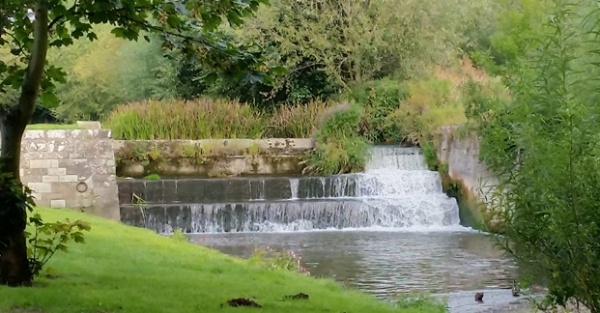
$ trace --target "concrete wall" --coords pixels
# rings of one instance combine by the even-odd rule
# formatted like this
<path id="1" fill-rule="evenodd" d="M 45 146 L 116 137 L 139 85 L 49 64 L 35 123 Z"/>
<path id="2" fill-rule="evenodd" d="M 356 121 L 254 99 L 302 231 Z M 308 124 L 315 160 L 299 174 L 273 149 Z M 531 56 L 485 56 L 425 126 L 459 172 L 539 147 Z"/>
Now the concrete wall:
<path id="1" fill-rule="evenodd" d="M 94 129 L 84 129 L 80 130 L 26 130 L 22 143 L 21 172 L 23 183 L 33 190 L 37 205 L 58 208 L 66 207 L 82 209 L 112 219 L 120 219 L 113 144 L 110 130 Z"/>
<path id="2" fill-rule="evenodd" d="M 304 158 L 305 154 L 313 148 L 313 143 L 311 139 L 217 139 L 189 140 L 115 141 L 114 148 L 117 161 L 117 172 L 119 176 L 140 178 L 150 174 L 155 174 L 168 177 L 197 176 L 208 177 L 227 177 L 245 175 L 296 175 L 301 173 L 303 167 L 300 163 Z"/>
<path id="3" fill-rule="evenodd" d="M 447 126 L 440 128 L 440 135 L 437 149 L 439 161 L 448 164 L 448 174 L 453 179 L 459 181 L 481 200 L 485 202 L 498 182 L 496 178 L 479 159 L 479 140 L 477 136 L 471 135 L 459 138 L 455 134 L 456 127 Z"/>
<path id="4" fill-rule="evenodd" d="M 479 160 L 479 153 L 480 149 L 479 138 L 474 134 L 462 137 L 458 137 L 455 132 L 458 127 L 450 126 L 440 127 L 439 135 L 436 144 L 438 160 L 448 165 L 448 175 L 454 182 L 459 184 L 462 190 L 464 201 L 471 202 L 466 205 L 471 210 L 487 209 L 486 212 L 489 213 L 491 208 L 490 203 L 491 195 L 498 183 L 497 177 L 489 171 L 487 167 Z M 472 212 L 478 221 L 490 226 L 489 216 L 480 212 Z"/>

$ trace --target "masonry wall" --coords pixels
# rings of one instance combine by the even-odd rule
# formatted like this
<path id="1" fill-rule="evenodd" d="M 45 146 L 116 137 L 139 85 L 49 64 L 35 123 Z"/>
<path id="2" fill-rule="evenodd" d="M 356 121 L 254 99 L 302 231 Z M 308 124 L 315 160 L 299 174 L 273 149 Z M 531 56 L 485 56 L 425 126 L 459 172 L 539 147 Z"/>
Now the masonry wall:
<path id="1" fill-rule="evenodd" d="M 118 189 L 116 181 L 115 162 L 112 139 L 110 130 L 98 129 L 84 129 L 80 130 L 27 130 L 22 141 L 21 176 L 24 184 L 33 190 L 37 205 L 58 208 L 70 208 L 79 209 L 112 219 L 120 219 L 118 196 Z"/>

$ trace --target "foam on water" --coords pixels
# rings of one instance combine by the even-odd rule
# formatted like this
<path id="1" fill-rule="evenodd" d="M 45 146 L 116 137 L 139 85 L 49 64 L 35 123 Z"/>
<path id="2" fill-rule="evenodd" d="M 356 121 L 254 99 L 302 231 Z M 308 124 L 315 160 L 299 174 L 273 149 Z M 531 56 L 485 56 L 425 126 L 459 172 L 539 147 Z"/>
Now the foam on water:
<path id="1" fill-rule="evenodd" d="M 419 149 L 415 148 L 392 146 L 372 147 L 370 162 L 367 163 L 365 172 L 357 182 L 357 194 L 365 198 L 365 202 L 372 206 L 395 208 L 398 212 L 393 216 L 402 216 L 405 220 L 404 224 L 410 227 L 436 227 L 459 226 L 460 222 L 457 201 L 444 194 L 439 173 L 427 169 L 424 158 Z"/>

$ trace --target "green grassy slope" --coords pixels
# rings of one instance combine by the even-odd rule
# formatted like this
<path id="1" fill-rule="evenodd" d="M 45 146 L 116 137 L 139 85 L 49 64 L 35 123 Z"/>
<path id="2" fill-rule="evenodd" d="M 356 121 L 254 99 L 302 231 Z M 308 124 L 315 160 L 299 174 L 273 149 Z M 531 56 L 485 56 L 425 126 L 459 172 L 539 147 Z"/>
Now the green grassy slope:
<path id="1" fill-rule="evenodd" d="M 367 295 L 344 288 L 332 281 L 312 278 L 289 272 L 269 270 L 241 259 L 230 257 L 213 250 L 155 234 L 151 231 L 125 226 L 119 223 L 67 210 L 39 209 L 45 221 L 84 219 L 92 224 L 92 229 L 86 236 L 86 245 L 70 243 L 68 252 L 59 253 L 46 265 L 56 269 L 57 278 L 39 277 L 34 288 L 14 288 L 0 287 L 0 312 L 87 312 L 91 313 L 160 312 L 268 312 L 279 313 L 294 312 L 303 313 L 318 312 L 351 313 L 404 312 L 408 313 L 427 312 L 440 312 L 440 308 L 427 303 L 408 308 L 396 309 Z M 230 298 L 250 297 L 263 306 L 263 309 L 219 307 Z M 283 296 L 301 293 L 309 294 L 309 300 L 283 300 Z"/>

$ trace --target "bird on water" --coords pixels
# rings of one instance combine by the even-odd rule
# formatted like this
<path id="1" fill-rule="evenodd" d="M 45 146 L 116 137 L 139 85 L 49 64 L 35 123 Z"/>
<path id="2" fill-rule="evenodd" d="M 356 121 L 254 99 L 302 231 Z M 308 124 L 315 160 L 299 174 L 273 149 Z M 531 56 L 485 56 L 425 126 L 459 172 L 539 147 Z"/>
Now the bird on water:
<path id="1" fill-rule="evenodd" d="M 515 297 L 519 297 L 520 293 L 520 289 L 518 285 L 515 280 L 513 280 L 512 295 Z"/>
<path id="2" fill-rule="evenodd" d="M 483 303 L 483 299 L 484 293 L 482 292 L 477 292 L 476 294 L 475 292 L 475 297 L 474 297 L 476 302 L 481 303 Z"/>

